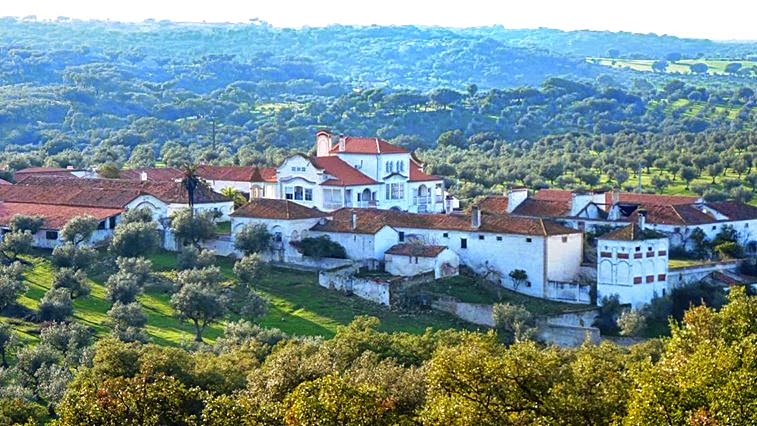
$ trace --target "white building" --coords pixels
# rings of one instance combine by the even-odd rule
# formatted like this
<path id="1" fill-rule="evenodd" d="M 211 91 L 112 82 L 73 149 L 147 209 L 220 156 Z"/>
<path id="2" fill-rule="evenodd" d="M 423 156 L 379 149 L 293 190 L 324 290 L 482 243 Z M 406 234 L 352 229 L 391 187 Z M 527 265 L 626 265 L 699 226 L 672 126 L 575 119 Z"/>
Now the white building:
<path id="1" fill-rule="evenodd" d="M 400 235 L 394 228 L 378 220 L 370 221 L 364 219 L 362 209 L 342 209 L 330 214 L 328 218 L 322 220 L 310 229 L 315 236 L 324 235 L 343 246 L 349 258 L 371 269 L 378 269 L 384 260 L 384 253 L 399 241 Z"/>
<path id="2" fill-rule="evenodd" d="M 732 226 L 738 235 L 739 243 L 754 251 L 757 246 L 757 207 L 737 202 L 706 202 L 698 197 L 615 192 L 599 193 L 579 193 L 566 190 L 541 190 L 529 197 L 525 189 L 514 189 L 504 196 L 489 196 L 479 204 L 484 211 L 499 214 L 507 212 L 517 216 L 536 217 L 554 220 L 579 230 L 595 230 L 610 227 L 621 227 L 638 220 L 637 210 L 641 208 L 646 209 L 646 227 L 668 235 L 671 247 L 684 246 L 690 248 L 690 237 L 694 229 L 701 229 L 709 240 L 713 239 L 725 226 Z"/>
<path id="3" fill-rule="evenodd" d="M 443 246 L 428 245 L 413 243 L 405 243 L 393 246 L 385 252 L 385 271 L 393 275 L 410 277 L 430 272 L 434 272 L 434 278 L 438 279 L 459 274 L 459 268 L 460 260 L 458 255 L 453 251 Z"/>
<path id="4" fill-rule="evenodd" d="M 68 221 L 79 216 L 91 216 L 99 221 L 97 228 L 88 242 L 90 244 L 101 242 L 111 237 L 114 229 L 119 221 L 123 209 L 104 208 L 42 204 L 7 202 L 0 201 L 0 228 L 3 234 L 9 230 L 9 223 L 14 215 L 35 216 L 40 216 L 44 219 L 42 228 L 34 235 L 33 247 L 46 248 L 53 248 L 63 243 L 59 235 L 60 231 Z"/>
<path id="5" fill-rule="evenodd" d="M 60 176 L 41 175 L 26 178 L 15 185 L 0 185 L 0 202 L 8 207 L 8 212 L 22 209 L 30 214 L 38 214 L 61 226 L 64 215 L 69 219 L 78 215 L 88 214 L 102 220 L 109 219 L 97 235 L 103 234 L 103 239 L 109 235 L 117 222 L 112 218 L 126 210 L 146 208 L 152 212 L 153 218 L 165 233 L 164 244 L 171 249 L 171 238 L 168 232 L 169 218 L 174 212 L 189 207 L 186 191 L 180 183 L 171 181 L 159 182 L 138 182 L 123 180 L 66 177 Z M 233 207 L 233 202 L 205 187 L 199 187 L 195 194 L 195 211 L 213 211 L 220 216 L 220 220 L 228 220 Z M 44 240 L 40 238 L 37 243 L 41 247 L 51 247 L 57 244 L 57 238 L 53 238 L 55 229 L 47 229 Z"/>
<path id="6" fill-rule="evenodd" d="M 335 137 L 328 132 L 322 131 L 316 134 L 316 157 L 298 155 L 288 158 L 277 170 L 278 196 L 296 202 L 328 211 L 344 207 L 352 207 L 390 209 L 420 213 L 445 211 L 445 196 L 444 183 L 441 178 L 424 173 L 422 164 L 407 150 L 378 138 Z"/>
<path id="7" fill-rule="evenodd" d="M 649 302 L 654 298 L 663 296 L 668 286 L 668 238 L 659 232 L 646 228 L 642 211 L 638 223 L 635 222 L 623 228 L 611 232 L 597 239 L 597 296 L 599 301 L 605 296 L 618 295 L 621 304 L 631 304 L 634 308 L 638 308 Z"/>
<path id="8" fill-rule="evenodd" d="M 326 214 L 315 209 L 306 207 L 287 200 L 261 199 L 254 199 L 249 203 L 239 208 L 231 214 L 231 223 L 232 237 L 238 234 L 241 229 L 248 225 L 264 224 L 273 237 L 273 259 L 280 262 L 296 263 L 301 256 L 293 244 L 310 235 L 310 229 L 318 223 Z"/>
<path id="9" fill-rule="evenodd" d="M 573 283 L 579 274 L 582 259 L 583 233 L 547 220 L 500 215 L 482 214 L 479 210 L 469 215 L 459 214 L 415 214 L 390 210 L 368 209 L 342 209 L 332 212 L 331 217 L 312 229 L 327 235 L 343 244 L 348 254 L 359 249 L 357 240 L 351 241 L 349 236 L 363 229 L 375 231 L 384 226 L 390 227 L 397 232 L 396 240 L 383 242 L 385 247 L 379 260 L 384 260 L 383 253 L 395 244 L 413 241 L 449 248 L 459 256 L 461 263 L 500 285 L 537 297 L 546 297 L 551 294 L 550 287 L 560 283 Z M 509 277 L 510 272 L 517 269 L 525 270 L 528 276 L 526 282 L 513 282 Z M 343 233 L 348 237 L 337 237 Z"/>
<path id="10" fill-rule="evenodd" d="M 215 192 L 220 192 L 227 188 L 235 189 L 249 199 L 260 198 L 279 198 L 276 189 L 276 169 L 272 168 L 252 166 L 227 166 L 199 165 L 196 169 L 197 176 L 203 179 L 208 186 Z M 170 181 L 179 182 L 182 178 L 184 172 L 180 169 L 174 168 L 144 168 L 124 170 L 121 173 L 120 179 L 147 181 Z"/>

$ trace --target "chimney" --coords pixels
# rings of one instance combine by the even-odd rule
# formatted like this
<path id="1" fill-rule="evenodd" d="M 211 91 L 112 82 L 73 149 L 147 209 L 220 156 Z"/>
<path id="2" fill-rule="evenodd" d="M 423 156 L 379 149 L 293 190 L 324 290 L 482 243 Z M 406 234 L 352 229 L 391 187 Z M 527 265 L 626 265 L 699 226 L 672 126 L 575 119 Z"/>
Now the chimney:
<path id="1" fill-rule="evenodd" d="M 357 213 L 353 211 L 351 215 L 351 220 L 352 230 L 355 230 L 357 227 Z"/>
<path id="2" fill-rule="evenodd" d="M 620 195 L 619 191 L 618 191 L 614 189 L 611 192 L 611 205 L 615 205 L 615 204 L 619 203 Z"/>
<path id="3" fill-rule="evenodd" d="M 507 209 L 507 213 L 511 213 L 524 201 L 528 198 L 528 188 L 512 188 L 507 194 L 508 200 Z"/>
<path id="4" fill-rule="evenodd" d="M 587 205 L 593 201 L 593 194 L 590 193 L 572 192 L 571 207 L 570 216 L 577 216 Z"/>
<path id="5" fill-rule="evenodd" d="M 643 208 L 638 208 L 640 209 L 637 209 L 638 218 L 638 222 L 637 224 L 640 231 L 642 232 L 645 230 L 646 222 L 647 211 Z"/>
<path id="6" fill-rule="evenodd" d="M 74 166 L 70 165 L 69 165 L 65 167 L 67 168 L 65 169 L 70 170 L 74 170 Z"/>
<path id="7" fill-rule="evenodd" d="M 472 228 L 477 229 L 480 227 L 481 223 L 481 210 L 479 206 L 473 206 L 471 210 L 471 224 Z"/>
<path id="8" fill-rule="evenodd" d="M 142 171 L 140 174 L 140 180 L 142 181 L 146 181 L 148 180 L 148 176 L 146 171 Z"/>
<path id="9" fill-rule="evenodd" d="M 346 143 L 346 139 L 344 135 L 342 134 L 340 134 L 338 144 L 338 151 L 340 152 L 344 152 L 345 150 Z"/>
<path id="10" fill-rule="evenodd" d="M 329 156 L 332 145 L 332 136 L 330 132 L 323 130 L 316 133 L 316 157 L 322 157 Z"/>

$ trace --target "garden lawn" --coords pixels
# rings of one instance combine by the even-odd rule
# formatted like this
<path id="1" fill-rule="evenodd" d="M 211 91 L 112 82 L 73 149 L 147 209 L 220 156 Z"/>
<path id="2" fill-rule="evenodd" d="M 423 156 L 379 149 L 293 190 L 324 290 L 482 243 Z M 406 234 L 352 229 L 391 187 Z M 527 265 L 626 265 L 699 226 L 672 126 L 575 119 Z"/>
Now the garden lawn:
<path id="1" fill-rule="evenodd" d="M 462 302 L 481 304 L 509 303 L 515 305 L 522 305 L 533 314 L 544 315 L 584 310 L 591 307 L 589 305 L 558 302 L 524 295 L 505 288 L 498 287 L 492 283 L 484 282 L 477 278 L 460 275 L 439 280 L 423 285 L 418 289 L 432 294 L 449 296 Z"/>
<path id="2" fill-rule="evenodd" d="M 315 273 L 274 268 L 259 282 L 258 291 L 272 302 L 269 311 L 259 322 L 263 327 L 276 327 L 291 335 L 322 336 L 328 338 L 334 336 L 338 328 L 349 323 L 358 315 L 371 315 L 380 318 L 382 330 L 421 333 L 428 327 L 436 329 L 472 327 L 448 314 L 434 312 L 417 314 L 406 314 L 393 311 L 379 305 L 318 286 Z M 177 345 L 194 340 L 194 328 L 189 322 L 179 320 L 170 305 L 170 292 L 148 287 L 139 300 L 148 319 L 146 331 L 153 342 L 163 345 Z M 105 298 L 105 280 L 90 279 L 91 294 L 74 301 L 74 320 L 93 328 L 98 338 L 110 333 L 106 315 L 112 304 Z M 25 273 L 28 291 L 18 299 L 19 304 L 36 311 L 44 294 L 50 287 L 54 271 L 47 254 L 26 257 L 32 264 Z M 40 325 L 17 318 L 0 317 L 2 321 L 12 323 L 22 339 L 28 341 L 36 341 Z M 175 253 L 161 252 L 151 256 L 154 271 L 170 272 L 175 267 L 176 257 Z M 206 342 L 211 343 L 222 335 L 224 323 L 216 323 L 207 327 L 203 335 Z M 217 264 L 227 278 L 233 279 L 233 261 L 224 257 L 217 257 Z M 229 315 L 224 320 L 237 320 L 236 315 Z"/>

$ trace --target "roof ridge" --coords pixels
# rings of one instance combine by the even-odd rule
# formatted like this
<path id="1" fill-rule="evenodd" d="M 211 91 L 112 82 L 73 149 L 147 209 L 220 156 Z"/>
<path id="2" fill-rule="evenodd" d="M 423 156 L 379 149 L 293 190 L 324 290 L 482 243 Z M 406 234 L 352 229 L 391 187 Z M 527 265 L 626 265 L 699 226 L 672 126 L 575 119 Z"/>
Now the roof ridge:
<path id="1" fill-rule="evenodd" d="M 678 211 L 676 207 L 677 206 L 672 204 L 670 205 L 669 205 L 677 216 L 681 219 L 682 223 L 687 224 L 688 224 L 688 221 L 683 218 L 683 217 Z"/>

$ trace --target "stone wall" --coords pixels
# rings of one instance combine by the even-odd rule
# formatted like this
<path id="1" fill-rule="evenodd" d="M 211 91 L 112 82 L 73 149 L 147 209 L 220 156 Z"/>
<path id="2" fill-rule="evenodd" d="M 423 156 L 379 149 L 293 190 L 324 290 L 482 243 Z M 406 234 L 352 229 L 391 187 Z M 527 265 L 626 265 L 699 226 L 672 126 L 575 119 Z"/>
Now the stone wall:
<path id="1" fill-rule="evenodd" d="M 674 288 L 684 286 L 702 279 L 711 273 L 717 271 L 736 271 L 740 264 L 740 260 L 729 260 L 679 268 L 670 268 L 668 272 L 668 288 Z"/>
<path id="2" fill-rule="evenodd" d="M 562 346 L 577 346 L 583 343 L 587 338 L 594 343 L 598 343 L 600 339 L 599 329 L 591 326 L 599 310 L 595 308 L 585 310 L 549 315 L 539 317 L 537 337 L 546 342 Z M 432 304 L 433 308 L 442 311 L 447 312 L 467 322 L 488 327 L 494 327 L 494 322 L 492 318 L 492 305 L 488 305 L 459 302 L 449 299 L 437 299 Z"/>
<path id="3" fill-rule="evenodd" d="M 568 282 L 548 281 L 545 286 L 545 297 L 552 300 L 575 303 L 580 303 L 587 304 L 591 303 L 590 290 L 592 285 Z"/>

